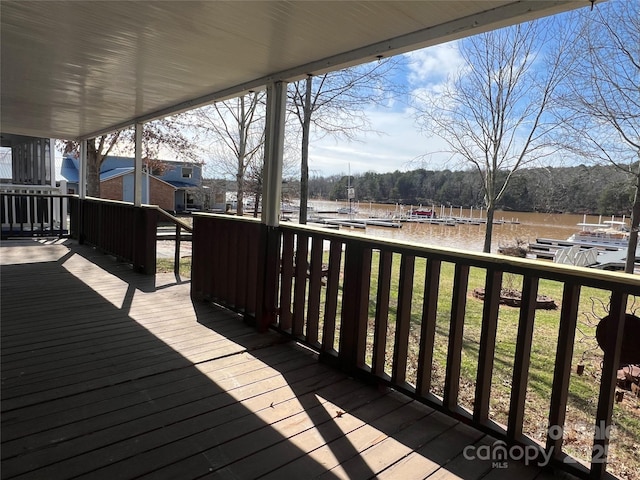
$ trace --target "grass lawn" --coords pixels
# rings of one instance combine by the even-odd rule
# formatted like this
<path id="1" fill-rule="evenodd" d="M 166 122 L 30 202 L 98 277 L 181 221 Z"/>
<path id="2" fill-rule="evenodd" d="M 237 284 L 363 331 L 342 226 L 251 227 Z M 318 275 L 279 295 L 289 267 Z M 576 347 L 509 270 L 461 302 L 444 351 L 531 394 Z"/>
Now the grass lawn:
<path id="1" fill-rule="evenodd" d="M 174 259 L 161 258 L 157 258 L 156 273 L 174 273 Z M 191 278 L 191 256 L 187 257 L 181 257 L 180 262 L 179 272 L 181 277 Z"/>

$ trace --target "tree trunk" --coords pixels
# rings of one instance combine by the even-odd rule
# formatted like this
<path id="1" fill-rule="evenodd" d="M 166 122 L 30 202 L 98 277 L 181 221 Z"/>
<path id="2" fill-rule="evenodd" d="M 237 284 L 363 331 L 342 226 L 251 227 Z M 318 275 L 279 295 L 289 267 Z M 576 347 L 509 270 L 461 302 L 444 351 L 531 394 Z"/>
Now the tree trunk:
<path id="1" fill-rule="evenodd" d="M 255 195 L 254 206 L 254 210 L 253 214 L 254 218 L 258 218 L 259 206 L 261 199 L 261 194 L 258 192 L 257 191 Z"/>
<path id="2" fill-rule="evenodd" d="M 310 133 L 311 107 L 312 77 L 308 76 L 306 80 L 306 87 L 304 109 L 304 117 L 302 127 L 301 169 L 300 186 L 300 201 L 299 224 L 307 224 L 308 190 L 308 181 L 309 171 L 308 164 Z"/>
<path id="3" fill-rule="evenodd" d="M 636 177 L 636 188 L 633 207 L 632 206 L 631 226 L 627 251 L 625 267 L 625 273 L 634 273 L 636 252 L 638 241 L 638 228 L 640 223 L 640 170 Z M 640 163 L 638 167 L 640 169 Z"/>
<path id="4" fill-rule="evenodd" d="M 492 238 L 493 224 L 495 206 L 492 204 L 487 206 L 487 212 L 486 226 L 485 237 L 484 241 L 483 252 L 488 253 L 492 252 L 491 251 Z"/>
<path id="5" fill-rule="evenodd" d="M 236 176 L 237 186 L 237 195 L 236 216 L 243 216 L 244 214 L 243 208 L 244 194 L 244 177 L 242 173 L 238 173 Z"/>
<path id="6" fill-rule="evenodd" d="M 86 195 L 91 197 L 100 198 L 100 166 L 101 162 L 97 151 L 92 148 L 88 148 L 87 155 L 86 187 Z"/>

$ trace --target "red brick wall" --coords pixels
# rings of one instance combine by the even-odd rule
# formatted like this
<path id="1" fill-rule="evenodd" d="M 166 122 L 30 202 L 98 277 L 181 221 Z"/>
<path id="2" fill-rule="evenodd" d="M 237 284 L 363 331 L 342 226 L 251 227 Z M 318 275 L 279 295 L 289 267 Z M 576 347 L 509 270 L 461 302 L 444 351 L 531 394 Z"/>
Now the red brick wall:
<path id="1" fill-rule="evenodd" d="M 164 210 L 173 211 L 175 210 L 175 188 L 170 185 L 151 176 L 150 181 L 150 204 L 157 205 Z"/>
<path id="2" fill-rule="evenodd" d="M 150 204 L 157 205 L 166 210 L 171 211 L 175 210 L 175 188 L 170 185 L 151 176 L 149 185 L 150 187 Z M 100 197 L 104 199 L 123 201 L 123 180 L 124 176 L 119 176 L 101 182 L 100 191 Z"/>
<path id="3" fill-rule="evenodd" d="M 119 176 L 114 178 L 103 181 L 100 185 L 100 197 L 104 199 L 123 201 L 123 177 Z"/>

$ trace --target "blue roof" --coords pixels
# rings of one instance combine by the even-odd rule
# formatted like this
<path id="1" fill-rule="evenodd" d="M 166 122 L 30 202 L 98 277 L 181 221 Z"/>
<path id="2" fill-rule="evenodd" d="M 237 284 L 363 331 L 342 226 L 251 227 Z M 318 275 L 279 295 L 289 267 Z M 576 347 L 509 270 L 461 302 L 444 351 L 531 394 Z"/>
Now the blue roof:
<path id="1" fill-rule="evenodd" d="M 169 163 L 172 167 L 161 176 L 153 176 L 169 184 L 177 188 L 182 188 L 199 187 L 201 180 L 201 166 L 196 164 L 183 163 L 173 162 L 173 164 Z M 125 157 L 107 156 L 100 167 L 100 180 L 104 181 L 122 175 L 128 174 L 134 171 L 134 159 L 130 157 Z M 79 183 L 79 160 L 71 155 L 63 158 L 60 169 L 61 177 L 71 183 Z M 193 178 L 182 180 L 180 166 L 189 167 L 193 169 Z"/>
<path id="2" fill-rule="evenodd" d="M 192 183 L 185 182 L 165 179 L 162 181 L 164 181 L 177 188 L 183 188 L 198 187 Z"/>
<path id="3" fill-rule="evenodd" d="M 100 177 L 100 181 L 108 180 L 112 178 L 130 173 L 134 171 L 134 167 L 124 167 L 122 168 L 116 168 L 103 172 L 101 172 Z"/>
<path id="4" fill-rule="evenodd" d="M 60 172 L 62 177 L 69 182 L 74 183 L 79 183 L 79 174 L 78 159 L 70 157 L 64 157 L 62 163 Z"/>

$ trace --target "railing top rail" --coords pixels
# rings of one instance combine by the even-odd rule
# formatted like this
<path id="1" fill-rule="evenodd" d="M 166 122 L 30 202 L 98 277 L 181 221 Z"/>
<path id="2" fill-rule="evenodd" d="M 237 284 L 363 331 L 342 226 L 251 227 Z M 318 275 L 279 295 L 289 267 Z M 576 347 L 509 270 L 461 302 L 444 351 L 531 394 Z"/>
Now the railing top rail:
<path id="1" fill-rule="evenodd" d="M 256 223 L 260 223 L 261 221 L 260 219 L 251 217 L 240 217 L 235 215 L 223 214 L 219 214 L 200 212 L 193 212 L 191 216 L 198 217 L 205 217 L 217 219 L 222 219 L 232 221 L 240 221 Z"/>
<path id="2" fill-rule="evenodd" d="M 24 192 L 26 193 L 10 192 L 0 191 L 0 195 L 12 197 L 20 197 L 31 196 L 35 197 L 58 198 L 75 198 L 79 196 L 76 194 L 71 194 L 49 193 L 44 193 Z"/>
<path id="3" fill-rule="evenodd" d="M 158 212 L 160 216 L 173 223 L 179 226 L 188 232 L 193 233 L 193 228 L 187 223 L 183 221 L 161 208 L 157 207 Z"/>
<path id="4" fill-rule="evenodd" d="M 93 202 L 98 203 L 111 204 L 115 204 L 125 206 L 133 207 L 134 203 L 126 201 L 113 200 L 87 196 L 84 200 Z M 140 207 L 151 208 L 156 208 L 156 205 L 146 205 L 144 204 Z"/>
<path id="5" fill-rule="evenodd" d="M 320 235 L 324 238 L 347 242 L 352 241 L 360 242 L 373 249 L 380 249 L 426 257 L 435 257 L 445 262 L 459 263 L 462 261 L 472 266 L 484 268 L 497 268 L 501 270 L 514 273 L 527 274 L 542 278 L 565 281 L 572 281 L 587 286 L 606 288 L 615 287 L 627 287 L 630 294 L 640 295 L 640 277 L 632 274 L 568 265 L 555 264 L 550 262 L 477 252 L 472 252 L 437 246 L 426 246 L 421 244 L 410 242 L 367 237 L 359 233 L 329 231 L 320 227 L 301 225 L 279 225 L 283 231 L 304 232 L 310 235 Z"/>
<path id="6" fill-rule="evenodd" d="M 26 184 L 18 184 L 4 183 L 0 183 L 0 190 L 7 189 L 21 189 L 44 190 L 59 190 L 59 187 L 48 185 Z"/>
<path id="7" fill-rule="evenodd" d="M 96 203 L 111 204 L 119 205 L 132 208 L 135 206 L 133 202 L 114 200 L 110 199 L 106 199 L 94 197 L 85 197 L 84 200 L 89 201 Z M 143 204 L 139 206 L 141 208 L 158 210 L 160 208 L 156 205 L 147 204 Z M 72 196 L 77 196 L 76 194 Z"/>

